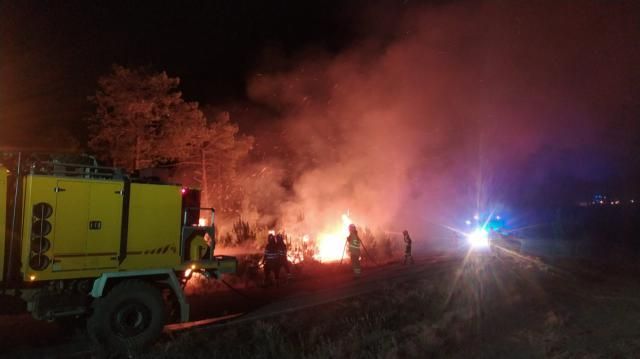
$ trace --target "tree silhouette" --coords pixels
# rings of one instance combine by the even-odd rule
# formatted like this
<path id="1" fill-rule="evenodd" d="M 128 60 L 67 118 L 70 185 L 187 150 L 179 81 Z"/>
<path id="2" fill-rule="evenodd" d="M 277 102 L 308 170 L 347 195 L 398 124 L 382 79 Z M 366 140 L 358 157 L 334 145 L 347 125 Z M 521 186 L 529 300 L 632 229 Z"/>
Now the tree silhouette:
<path id="1" fill-rule="evenodd" d="M 186 185 L 196 185 L 202 188 L 202 204 L 225 213 L 238 213 L 243 190 L 236 179 L 236 168 L 239 161 L 246 156 L 253 144 L 253 138 L 239 134 L 239 126 L 231 121 L 229 113 L 211 110 L 207 111 L 209 118 L 201 111 L 197 102 L 184 101 L 178 89 L 179 79 L 170 77 L 164 72 L 153 72 L 144 68 L 130 69 L 114 64 L 112 72 L 99 79 L 96 95 L 89 99 L 96 105 L 96 113 L 89 118 L 90 128 L 90 148 L 103 159 L 111 159 L 115 165 L 130 170 L 159 166 L 174 168 L 175 177 L 181 177 Z"/>
<path id="2" fill-rule="evenodd" d="M 166 151 L 161 147 L 165 132 L 172 122 L 185 116 L 198 117 L 191 111 L 199 112 L 196 105 L 185 103 L 178 89 L 179 79 L 169 77 L 165 72 L 157 73 L 144 68 L 130 69 L 118 65 L 114 65 L 110 74 L 101 77 L 98 81 L 98 87 L 95 96 L 89 98 L 96 106 L 96 113 L 89 118 L 90 135 L 89 146 L 99 157 L 112 159 L 114 165 L 131 170 L 136 170 L 154 165 L 166 158 Z"/>

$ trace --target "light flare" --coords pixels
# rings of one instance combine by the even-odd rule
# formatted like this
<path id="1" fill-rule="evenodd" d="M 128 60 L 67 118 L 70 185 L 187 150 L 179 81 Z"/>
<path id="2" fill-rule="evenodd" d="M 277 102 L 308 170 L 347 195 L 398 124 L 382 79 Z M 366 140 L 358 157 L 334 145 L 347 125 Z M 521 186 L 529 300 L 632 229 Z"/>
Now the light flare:
<path id="1" fill-rule="evenodd" d="M 468 241 L 472 248 L 481 248 L 488 247 L 489 243 L 488 232 L 483 228 L 477 228 L 467 236 Z"/>

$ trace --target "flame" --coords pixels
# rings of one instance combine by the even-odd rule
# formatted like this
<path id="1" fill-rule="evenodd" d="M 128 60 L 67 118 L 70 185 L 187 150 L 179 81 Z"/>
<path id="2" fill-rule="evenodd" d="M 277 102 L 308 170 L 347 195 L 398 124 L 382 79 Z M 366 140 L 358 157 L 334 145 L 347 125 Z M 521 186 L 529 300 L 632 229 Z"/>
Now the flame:
<path id="1" fill-rule="evenodd" d="M 324 232 L 319 234 L 316 239 L 317 249 L 316 253 L 314 257 L 317 260 L 321 262 L 332 262 L 341 260 L 344 254 L 345 242 L 349 234 L 349 226 L 353 223 L 348 214 L 344 213 L 341 218 L 342 224 L 330 232 Z"/>

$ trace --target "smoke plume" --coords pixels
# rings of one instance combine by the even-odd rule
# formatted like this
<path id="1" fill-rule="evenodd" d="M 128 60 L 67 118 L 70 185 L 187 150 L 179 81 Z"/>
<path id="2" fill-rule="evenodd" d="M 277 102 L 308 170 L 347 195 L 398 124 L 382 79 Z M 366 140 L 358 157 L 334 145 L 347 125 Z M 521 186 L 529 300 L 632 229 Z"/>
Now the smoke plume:
<path id="1" fill-rule="evenodd" d="M 450 5 L 408 8 L 391 28 L 377 29 L 374 20 L 360 22 L 375 29 L 373 37 L 365 37 L 351 49 L 334 55 L 312 50 L 284 72 L 255 74 L 247 91 L 252 99 L 283 114 L 275 136 L 288 151 L 279 172 L 292 183 L 290 195 L 278 197 L 285 224 L 291 226 L 303 212 L 305 226 L 320 229 L 348 209 L 358 224 L 387 229 L 425 231 L 429 223 L 444 223 L 461 211 L 483 209 L 520 198 L 534 189 L 536 194 L 566 191 L 550 183 L 564 177 L 588 183 L 632 164 L 626 145 L 637 138 L 638 126 L 629 108 L 637 105 L 640 54 L 637 7 L 621 2 L 554 1 L 526 3 L 524 2 L 456 2 Z"/>

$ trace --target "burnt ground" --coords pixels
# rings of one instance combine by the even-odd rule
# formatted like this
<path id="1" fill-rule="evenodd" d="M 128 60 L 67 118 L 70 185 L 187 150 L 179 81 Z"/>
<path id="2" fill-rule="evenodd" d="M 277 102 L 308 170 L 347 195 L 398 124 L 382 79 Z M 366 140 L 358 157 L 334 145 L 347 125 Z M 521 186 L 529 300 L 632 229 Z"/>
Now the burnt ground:
<path id="1" fill-rule="evenodd" d="M 365 268 L 362 278 L 354 281 L 347 266 L 329 265 L 305 266 L 289 284 L 274 288 L 244 287 L 243 280 L 226 278 L 240 293 L 232 291 L 222 284 L 193 286 L 191 290 L 192 319 L 196 320 L 238 313 L 247 313 L 224 324 L 168 333 L 151 350 L 150 357 L 182 357 L 186 358 L 225 357 L 234 358 L 285 357 L 366 357 L 583 358 L 640 357 L 640 274 L 636 268 L 609 263 L 567 260 L 545 261 L 529 257 L 510 256 L 499 258 L 472 255 L 465 260 L 460 256 L 429 256 L 418 259 L 416 265 L 408 267 L 393 263 Z M 55 324 L 35 321 L 25 314 L 0 315 L 1 352 L 10 357 L 64 357 L 73 353 L 73 348 L 87 348 L 86 338 L 78 334 L 66 334 Z"/>

